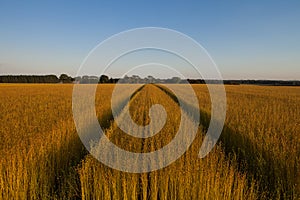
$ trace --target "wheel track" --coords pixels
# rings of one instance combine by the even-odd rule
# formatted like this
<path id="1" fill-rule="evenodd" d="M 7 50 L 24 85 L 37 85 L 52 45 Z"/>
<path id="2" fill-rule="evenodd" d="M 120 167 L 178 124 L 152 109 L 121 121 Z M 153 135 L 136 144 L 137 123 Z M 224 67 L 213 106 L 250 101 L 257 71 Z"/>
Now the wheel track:
<path id="1" fill-rule="evenodd" d="M 272 152 L 267 152 L 261 149 L 257 149 L 257 146 L 246 136 L 231 129 L 228 125 L 224 124 L 223 130 L 218 143 L 220 143 L 226 154 L 229 160 L 236 155 L 237 160 L 239 164 L 238 170 L 242 173 L 247 173 L 249 183 L 254 180 L 258 183 L 260 192 L 262 196 L 266 196 L 270 199 L 274 198 L 275 193 L 271 192 L 276 190 L 278 186 L 277 180 L 274 174 L 275 174 L 274 168 L 268 164 L 268 160 L 272 160 L 272 163 L 277 163 L 279 167 L 281 165 L 279 161 L 276 161 L 276 157 L 272 156 Z M 186 105 L 181 107 L 188 107 L 189 110 L 193 110 L 193 112 L 200 112 L 200 124 L 204 127 L 205 133 L 208 130 L 211 118 L 211 114 L 199 109 L 199 111 L 191 105 L 189 105 L 185 100 L 181 99 L 179 100 Z M 291 186 L 289 186 L 289 183 L 284 183 L 284 191 L 280 191 L 280 198 L 286 199 L 286 195 L 292 198 L 297 198 L 297 194 L 293 194 Z M 175 102 L 180 106 L 178 98 L 172 91 L 162 85 L 153 84 L 158 88 L 165 92 Z M 263 166 L 267 173 L 268 174 L 263 174 L 264 176 L 257 171 L 257 165 L 262 159 L 267 163 Z M 250 149 L 252 152 L 246 152 L 245 148 L 246 149 Z M 247 148 L 241 144 L 246 144 Z M 192 118 L 193 120 L 193 115 L 190 115 Z M 242 143 L 238 141 L 244 141 Z M 288 192 L 287 194 L 284 192 Z"/>

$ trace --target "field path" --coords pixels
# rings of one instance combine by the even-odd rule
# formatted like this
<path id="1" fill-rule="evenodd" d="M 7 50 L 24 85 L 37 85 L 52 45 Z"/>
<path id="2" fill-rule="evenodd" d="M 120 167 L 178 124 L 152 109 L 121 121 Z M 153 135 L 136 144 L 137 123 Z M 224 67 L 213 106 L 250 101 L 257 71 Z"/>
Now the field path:
<path id="1" fill-rule="evenodd" d="M 89 155 L 83 161 L 79 170 L 82 196 L 82 199 L 178 199 L 256 199 L 255 185 L 248 183 L 244 174 L 237 172 L 234 160 L 226 159 L 224 154 L 219 146 L 214 149 L 210 156 L 204 159 L 198 159 L 199 148 L 203 138 L 202 129 L 200 126 L 196 138 L 186 153 L 173 163 L 162 169 L 153 172 L 137 174 L 124 172 L 110 168 L 101 163 L 93 157 Z M 155 135 L 150 138 L 138 138 L 122 131 L 117 125 L 115 121 L 111 124 L 110 128 L 106 129 L 105 135 L 116 145 L 123 149 L 131 152 L 142 153 L 153 152 L 165 146 L 171 142 L 176 134 L 180 123 L 181 112 L 177 102 L 159 88 L 151 84 L 144 86 L 129 102 L 130 106 L 129 110 L 133 121 L 137 124 L 143 126 L 150 124 L 149 110 L 152 105 L 161 104 L 164 108 L 168 116 L 164 127 Z M 126 163 L 127 158 L 118 158 L 116 154 L 112 154 L 111 157 L 116 162 L 123 162 L 129 165 L 133 164 L 144 165 L 145 163 Z M 102 153 L 101 145 L 95 145 L 93 151 Z M 152 161 L 164 163 L 164 159 L 154 158 Z M 185 128 L 185 134 L 189 134 L 190 126 Z M 121 111 L 119 117 L 123 116 Z M 175 153 L 170 151 L 169 154 Z"/>
<path id="2" fill-rule="evenodd" d="M 231 159 L 232 155 L 235 155 L 239 164 L 238 170 L 242 173 L 248 173 L 249 181 L 256 180 L 259 186 L 259 191 L 262 196 L 267 196 L 267 198 L 280 198 L 295 199 L 300 198 L 300 192 L 297 185 L 300 181 L 296 173 L 300 174 L 300 170 L 296 162 L 294 168 L 288 165 L 285 161 L 278 158 L 270 152 L 260 147 L 252 141 L 247 135 L 234 130 L 229 125 L 225 124 L 219 142 L 227 155 L 228 159 Z M 207 110 L 200 109 L 200 125 L 204 127 L 204 131 L 208 129 L 211 118 L 211 114 Z M 179 105 L 178 97 L 167 87 L 163 85 L 159 85 L 155 84 L 155 86 L 165 92 L 175 102 Z M 197 109 L 195 108 L 184 99 L 180 99 L 180 101 L 190 105 L 187 109 L 197 111 Z M 180 92 L 185 93 L 184 86 L 178 85 L 167 85 L 171 87 L 178 87 Z M 186 93 L 187 100 L 190 94 Z M 289 171 L 291 168 L 293 172 Z"/>

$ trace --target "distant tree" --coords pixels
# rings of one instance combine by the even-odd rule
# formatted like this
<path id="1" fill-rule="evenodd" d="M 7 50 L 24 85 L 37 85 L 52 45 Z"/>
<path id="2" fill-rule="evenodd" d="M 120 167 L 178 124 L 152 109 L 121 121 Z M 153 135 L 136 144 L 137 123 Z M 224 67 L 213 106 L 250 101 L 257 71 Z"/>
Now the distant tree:
<path id="1" fill-rule="evenodd" d="M 4 76 L 0 76 L 0 83 L 58 83 L 59 81 L 59 80 L 56 75 L 6 75 Z"/>
<path id="2" fill-rule="evenodd" d="M 119 83 L 130 83 L 130 76 L 129 78 L 126 74 L 124 77 L 119 80 Z M 111 77 L 110 82 L 112 82 L 112 78 Z"/>
<path id="3" fill-rule="evenodd" d="M 85 76 L 82 76 L 80 83 L 84 84 L 89 83 L 89 77 L 87 75 L 83 75 Z"/>
<path id="4" fill-rule="evenodd" d="M 181 79 L 178 77 L 173 77 L 170 79 L 166 79 L 166 83 L 180 83 Z"/>
<path id="5" fill-rule="evenodd" d="M 99 81 L 99 83 L 109 83 L 109 77 L 105 75 L 101 75 Z"/>
<path id="6" fill-rule="evenodd" d="M 74 79 L 66 74 L 61 74 L 59 78 L 60 82 L 65 83 L 71 83 L 75 80 Z"/>
<path id="7" fill-rule="evenodd" d="M 131 80 L 132 82 L 133 83 L 140 83 L 141 82 L 141 78 L 137 75 L 132 75 L 131 79 L 133 80 Z"/>
<path id="8" fill-rule="evenodd" d="M 59 81 L 58 77 L 55 75 L 48 75 L 46 76 L 45 77 L 45 81 L 43 82 L 48 83 L 58 83 Z"/>
<path id="9" fill-rule="evenodd" d="M 82 77 L 78 76 L 74 78 L 74 81 L 80 83 L 81 82 L 81 78 Z"/>
<path id="10" fill-rule="evenodd" d="M 149 75 L 148 74 L 147 78 L 144 79 L 146 79 L 146 83 L 155 83 L 156 81 L 156 80 L 153 76 Z"/>
<path id="11" fill-rule="evenodd" d="M 181 79 L 182 78 L 176 77 L 172 77 L 171 81 L 172 79 L 172 83 L 180 83 Z"/>
<path id="12" fill-rule="evenodd" d="M 109 83 L 116 83 L 121 79 L 115 78 L 110 78 L 109 81 Z M 122 82 L 122 81 L 121 80 L 121 82 Z"/>

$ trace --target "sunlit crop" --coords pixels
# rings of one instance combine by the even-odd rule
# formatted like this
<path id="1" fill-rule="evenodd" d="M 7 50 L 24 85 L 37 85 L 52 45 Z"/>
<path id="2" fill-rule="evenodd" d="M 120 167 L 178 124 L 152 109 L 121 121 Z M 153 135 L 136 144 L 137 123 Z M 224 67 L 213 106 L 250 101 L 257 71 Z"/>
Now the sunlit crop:
<path id="1" fill-rule="evenodd" d="M 199 100 L 201 119 L 196 139 L 186 153 L 169 166 L 153 172 L 137 174 L 124 172 L 109 168 L 90 155 L 81 142 L 75 127 L 72 111 L 72 84 L 0 84 L 0 119 L 1 123 L 0 134 L 0 199 L 148 199 L 295 199 L 300 198 L 300 87 L 245 86 L 226 86 L 227 100 L 227 112 L 225 124 L 220 140 L 213 150 L 203 159 L 198 158 L 199 150 L 209 124 L 211 107 L 209 94 L 206 85 L 192 85 Z M 150 123 L 149 112 L 151 105 L 161 104 L 167 112 L 166 124 L 159 133 L 150 138 L 143 139 L 133 137 L 120 130 L 113 118 L 111 110 L 111 97 L 115 84 L 100 84 L 97 89 L 95 101 L 95 109 L 102 128 L 111 142 L 128 151 L 144 153 L 157 150 L 168 144 L 175 136 L 180 123 L 181 112 L 178 104 L 171 95 L 162 89 L 166 86 L 146 85 L 131 98 L 129 104 L 131 117 L 137 125 L 145 126 Z M 132 86 L 123 84 L 123 93 L 118 96 L 119 112 L 117 117 L 122 120 L 122 109 L 128 94 L 127 89 Z M 184 94 L 186 85 L 174 84 L 169 87 L 175 87 Z M 184 127 L 187 135 L 190 127 Z M 189 101 L 188 93 L 184 101 Z M 89 85 L 80 85 L 84 89 Z M 101 147 L 93 150 L 101 151 Z"/>

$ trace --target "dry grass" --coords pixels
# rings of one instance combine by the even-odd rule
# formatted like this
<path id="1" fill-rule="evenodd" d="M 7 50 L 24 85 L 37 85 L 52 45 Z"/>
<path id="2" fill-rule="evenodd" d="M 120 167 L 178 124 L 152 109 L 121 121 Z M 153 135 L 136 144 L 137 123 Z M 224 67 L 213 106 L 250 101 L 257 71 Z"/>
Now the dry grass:
<path id="1" fill-rule="evenodd" d="M 238 156 L 239 162 L 246 164 L 241 166 L 242 170 L 246 171 L 250 176 L 252 174 L 260 184 L 260 190 L 268 193 L 269 198 L 276 199 L 296 199 L 300 198 L 300 139 L 299 135 L 300 131 L 300 87 L 283 87 L 241 86 L 226 86 L 227 98 L 227 115 L 224 130 L 221 138 L 227 152 L 235 152 Z M 193 87 L 197 94 L 199 99 L 201 109 L 209 114 L 210 108 L 209 94 L 205 85 L 195 85 Z"/>
<path id="2" fill-rule="evenodd" d="M 47 199 L 80 197 L 80 191 L 78 191 L 76 182 L 77 180 L 75 168 L 86 153 L 83 146 L 76 133 L 75 127 L 72 116 L 72 85 L 9 85 L 0 85 L 0 91 L 1 99 L 0 103 L 2 128 L 0 129 L 1 145 L 0 149 L 1 153 L 0 164 L 0 199 Z M 104 102 L 109 99 L 114 86 L 107 86 L 98 92 L 97 101 L 102 103 L 98 107 L 99 113 L 104 115 L 107 111 Z"/>
<path id="3" fill-rule="evenodd" d="M 264 198 L 281 199 L 298 199 L 300 194 L 300 88 L 296 87 L 227 86 L 227 115 L 224 130 L 221 136 L 221 142 L 205 159 L 198 159 L 198 152 L 209 121 L 210 105 L 209 95 L 206 87 L 202 85 L 192 85 L 198 97 L 201 110 L 202 124 L 199 128 L 198 136 L 189 149 L 180 159 L 163 169 L 151 173 L 135 174 L 122 172 L 108 168 L 87 154 L 76 132 L 72 116 L 72 85 L 0 84 L 0 119 L 1 123 L 0 138 L 0 199 L 72 199 L 76 198 L 89 199 L 260 199 Z M 178 128 L 180 114 L 178 106 L 171 97 L 155 86 L 147 85 L 131 99 L 130 113 L 137 124 L 146 125 L 150 122 L 148 115 L 150 106 L 156 103 L 162 104 L 168 113 L 166 125 L 157 135 L 147 139 L 137 139 L 122 132 L 112 120 L 112 116 L 110 108 L 110 100 L 114 85 L 100 85 L 97 90 L 96 101 L 96 110 L 101 124 L 110 140 L 123 149 L 135 152 L 147 152 L 156 150 L 169 143 L 173 138 Z M 124 88 L 124 96 L 120 96 L 119 103 L 121 109 L 127 92 Z M 184 85 L 174 85 L 184 91 Z M 185 127 L 188 134 L 189 127 Z"/>
<path id="4" fill-rule="evenodd" d="M 132 174 L 111 169 L 100 163 L 89 155 L 83 162 L 80 171 L 79 169 L 83 199 L 186 199 L 256 199 L 255 186 L 254 182 L 248 186 L 246 175 L 236 171 L 237 164 L 235 159 L 228 160 L 220 147 L 217 147 L 206 159 L 198 159 L 198 153 L 202 138 L 200 133 L 197 138 L 188 151 L 176 162 L 165 168 L 154 172 L 139 174 Z M 148 111 L 151 105 L 158 103 L 164 106 L 168 115 L 168 119 L 165 126 L 158 134 L 151 138 L 143 139 L 139 139 L 126 135 L 114 124 L 107 130 L 106 135 L 117 145 L 129 151 L 138 152 L 147 152 L 157 150 L 171 141 L 177 131 L 178 125 L 178 120 L 180 120 L 180 111 L 178 105 L 167 95 L 155 86 L 148 85 L 132 99 L 130 108 L 132 117 L 138 124 L 145 125 L 149 123 Z M 185 127 L 187 134 L 190 127 Z M 201 128 L 198 132 L 201 133 Z"/>

